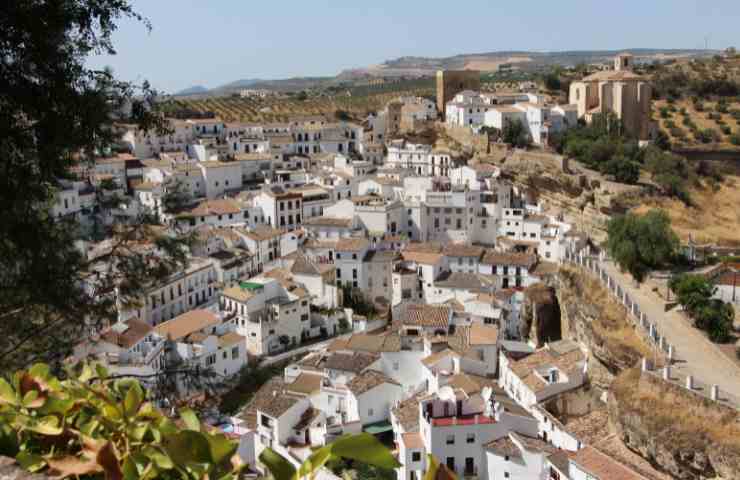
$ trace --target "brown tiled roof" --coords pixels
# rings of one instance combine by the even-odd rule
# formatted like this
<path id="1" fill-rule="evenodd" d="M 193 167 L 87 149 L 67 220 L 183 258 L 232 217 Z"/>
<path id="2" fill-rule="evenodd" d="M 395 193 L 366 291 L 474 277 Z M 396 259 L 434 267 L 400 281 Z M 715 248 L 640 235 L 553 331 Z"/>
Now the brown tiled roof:
<path id="1" fill-rule="evenodd" d="M 290 395 L 285 392 L 278 392 L 273 397 L 271 402 L 267 402 L 259 407 L 258 411 L 262 412 L 274 418 L 278 418 L 299 402 L 300 398 Z"/>
<path id="2" fill-rule="evenodd" d="M 405 432 L 419 432 L 419 408 L 418 403 L 420 398 L 425 395 L 425 392 L 421 392 L 401 402 L 390 410 L 401 425 Z"/>
<path id="3" fill-rule="evenodd" d="M 365 238 L 341 238 L 337 243 L 335 249 L 337 251 L 361 251 L 369 246 L 369 241 Z"/>
<path id="4" fill-rule="evenodd" d="M 478 323 L 472 323 L 468 329 L 469 339 L 469 345 L 492 345 L 497 343 L 499 334 L 498 327 L 494 325 L 486 325 Z"/>
<path id="5" fill-rule="evenodd" d="M 309 258 L 302 254 L 299 254 L 293 264 L 291 268 L 291 273 L 296 274 L 303 275 L 307 275 L 320 276 L 321 272 L 319 269 Z"/>
<path id="6" fill-rule="evenodd" d="M 314 419 L 316 419 L 321 414 L 321 410 L 316 409 L 310 406 L 301 416 L 299 421 L 293 428 L 294 430 L 299 431 L 304 429 L 308 427 Z"/>
<path id="7" fill-rule="evenodd" d="M 220 323 L 219 317 L 211 311 L 202 309 L 196 309 L 182 314 L 170 320 L 160 324 L 155 327 L 156 332 L 162 336 L 171 340 L 177 341 L 191 334 Z"/>
<path id="8" fill-rule="evenodd" d="M 568 417 L 565 425 L 565 429 L 584 444 L 593 444 L 598 440 L 603 439 L 604 432 L 608 431 L 608 413 L 606 409 L 596 409 L 588 414 L 575 417 Z"/>
<path id="9" fill-rule="evenodd" d="M 554 349 L 546 347 L 539 350 L 532 354 L 517 361 L 512 361 L 510 367 L 513 373 L 536 394 L 543 388 L 547 386 L 545 382 L 535 373 L 535 369 L 543 367 L 555 367 L 569 375 L 579 369 L 582 362 L 585 361 L 585 356 L 578 346 L 574 344 L 574 348 L 564 353 L 559 354 Z"/>
<path id="10" fill-rule="evenodd" d="M 363 333 L 353 334 L 341 344 L 333 344 L 329 347 L 338 350 L 349 350 L 359 352 L 369 352 L 373 353 L 388 352 L 396 352 L 401 350 L 401 341 L 399 335 L 395 334 L 381 335 L 374 335 Z"/>
<path id="11" fill-rule="evenodd" d="M 234 200 L 228 199 L 216 199 L 212 200 L 207 200 L 202 202 L 192 209 L 179 215 L 181 217 L 193 217 L 215 215 L 237 214 L 242 211 L 242 207 L 240 203 Z"/>
<path id="12" fill-rule="evenodd" d="M 378 359 L 378 356 L 373 354 L 356 352 L 352 354 L 338 353 L 333 353 L 328 356 L 323 363 L 323 367 L 328 369 L 344 371 L 355 373 L 359 373 L 363 371 Z"/>
<path id="13" fill-rule="evenodd" d="M 468 395 L 480 392 L 482 388 L 479 383 L 474 380 L 466 374 L 463 373 L 454 375 L 448 379 L 447 385 L 453 388 L 453 390 L 461 389 Z"/>
<path id="14" fill-rule="evenodd" d="M 507 435 L 490 442 L 484 445 L 485 448 L 503 457 L 519 458 L 522 456 L 519 448 L 511 439 L 511 438 Z"/>
<path id="15" fill-rule="evenodd" d="M 431 366 L 443 359 L 450 356 L 459 357 L 459 354 L 449 349 L 445 349 L 438 352 L 429 355 L 421 360 L 423 364 L 427 366 Z"/>
<path id="16" fill-rule="evenodd" d="M 485 248 L 478 246 L 464 244 L 454 243 L 450 243 L 444 247 L 443 252 L 444 255 L 452 257 L 471 257 L 480 258 L 486 250 Z"/>
<path id="17" fill-rule="evenodd" d="M 636 80 L 643 80 L 643 77 L 628 70 L 606 70 L 593 73 L 583 78 L 582 81 L 588 82 L 589 81 L 613 81 Z"/>
<path id="18" fill-rule="evenodd" d="M 352 224 L 352 219 L 348 218 L 343 218 L 320 216 L 316 216 L 304 220 L 302 225 L 311 226 L 323 226 L 340 227 L 344 227 L 349 228 Z"/>
<path id="19" fill-rule="evenodd" d="M 239 285 L 235 285 L 226 289 L 222 293 L 222 295 L 241 302 L 246 302 L 250 299 L 254 297 L 255 294 L 250 290 L 241 288 Z"/>
<path id="20" fill-rule="evenodd" d="M 484 289 L 489 290 L 496 282 L 495 278 L 490 275 L 486 275 L 478 273 L 456 272 L 446 272 L 435 279 L 435 286 L 449 288 L 454 288 L 476 290 Z"/>
<path id="21" fill-rule="evenodd" d="M 418 432 L 411 432 L 409 433 L 402 433 L 402 439 L 403 443 L 407 449 L 424 449 L 424 444 L 423 440 L 421 436 Z"/>
<path id="22" fill-rule="evenodd" d="M 601 480 L 646 480 L 646 478 L 594 448 L 590 446 L 586 446 L 571 456 L 571 460 L 578 465 L 580 469 Z"/>
<path id="23" fill-rule="evenodd" d="M 127 349 L 132 347 L 152 332 L 153 328 L 145 322 L 135 319 L 131 319 L 125 322 L 126 330 L 120 333 L 112 328 L 107 329 L 101 333 L 101 338 L 108 343 L 114 344 Z"/>
<path id="24" fill-rule="evenodd" d="M 385 375 L 375 370 L 366 370 L 355 377 L 347 383 L 347 387 L 356 397 L 371 390 L 380 385 L 387 383 L 399 386 L 399 384 Z"/>
<path id="25" fill-rule="evenodd" d="M 308 395 L 320 389 L 323 376 L 319 374 L 303 373 L 300 373 L 292 383 L 285 385 L 285 390 L 291 392 Z"/>
<path id="26" fill-rule="evenodd" d="M 436 305 L 414 304 L 409 304 L 406 307 L 402 316 L 402 324 L 407 325 L 413 325 L 431 327 L 442 327 L 447 328 L 449 320 L 449 315 L 451 310 L 448 305 Z"/>
<path id="27" fill-rule="evenodd" d="M 440 262 L 442 258 L 442 254 L 440 253 L 416 252 L 414 251 L 403 251 L 402 256 L 404 260 L 421 264 L 436 264 Z"/>
<path id="28" fill-rule="evenodd" d="M 501 252 L 488 250 L 482 258 L 481 263 L 493 265 L 505 265 L 522 266 L 528 268 L 532 268 L 537 262 L 537 257 L 533 254 L 521 253 Z"/>
<path id="29" fill-rule="evenodd" d="M 219 346 L 223 348 L 231 346 L 236 344 L 245 342 L 246 337 L 242 336 L 235 332 L 229 332 L 218 338 Z"/>
<path id="30" fill-rule="evenodd" d="M 256 241 L 260 241 L 269 240 L 280 236 L 282 232 L 279 230 L 266 225 L 256 225 L 252 230 L 248 231 L 244 230 L 240 230 L 244 235 L 251 239 Z"/>
<path id="31" fill-rule="evenodd" d="M 554 453 L 548 457 L 548 462 L 555 466 L 559 471 L 565 475 L 567 475 L 569 471 L 570 455 L 572 453 L 565 450 L 561 450 Z"/>

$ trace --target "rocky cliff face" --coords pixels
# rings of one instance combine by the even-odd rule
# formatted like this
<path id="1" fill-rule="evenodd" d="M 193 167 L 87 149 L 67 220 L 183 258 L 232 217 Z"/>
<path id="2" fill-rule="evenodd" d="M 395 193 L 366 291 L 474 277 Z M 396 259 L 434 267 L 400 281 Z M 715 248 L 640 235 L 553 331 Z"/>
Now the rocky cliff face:
<path id="1" fill-rule="evenodd" d="M 625 445 L 673 477 L 681 480 L 740 479 L 740 443 L 737 412 L 721 406 L 653 377 L 641 373 L 636 369 L 623 373 L 614 383 L 608 406 L 610 422 Z"/>
<path id="2" fill-rule="evenodd" d="M 562 267 L 559 273 L 559 284 L 557 290 L 557 297 L 560 308 L 560 318 L 563 338 L 570 338 L 587 346 L 589 350 L 589 378 L 594 386 L 603 390 L 608 390 L 610 384 L 618 373 L 635 365 L 644 353 L 650 351 L 636 333 L 625 312 L 610 296 L 608 292 L 594 279 L 574 267 Z"/>

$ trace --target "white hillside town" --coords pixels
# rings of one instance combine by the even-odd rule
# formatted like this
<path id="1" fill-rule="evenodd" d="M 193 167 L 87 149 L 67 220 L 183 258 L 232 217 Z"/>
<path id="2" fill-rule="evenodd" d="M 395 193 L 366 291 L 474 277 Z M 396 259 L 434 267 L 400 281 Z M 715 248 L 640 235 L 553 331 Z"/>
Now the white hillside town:
<path id="1" fill-rule="evenodd" d="M 268 366 L 280 372 L 261 386 L 237 414 L 214 411 L 212 424 L 239 442 L 239 454 L 256 474 L 267 474 L 258 457 L 268 446 L 297 466 L 314 450 L 347 433 L 369 432 L 387 444 L 401 465 L 395 473 L 399 480 L 421 480 L 430 466 L 430 455 L 458 478 L 489 480 L 599 480 L 647 478 L 627 463 L 604 452 L 582 433 L 588 427 L 570 419 L 586 414 L 593 354 L 584 343 L 553 334 L 529 335 L 542 292 L 553 288 L 560 265 L 589 249 L 588 237 L 555 206 L 513 181 L 497 164 L 450 141 L 444 144 L 417 133 L 435 131 L 439 135 L 473 135 L 519 121 L 534 150 L 544 150 L 550 138 L 578 124 L 576 105 L 550 103 L 539 93 L 496 94 L 465 89 L 453 95 L 442 113 L 431 99 L 404 95 L 360 120 L 295 117 L 281 122 L 243 123 L 211 118 L 168 118 L 172 133 L 160 135 L 123 124 L 119 151 L 99 157 L 92 169 L 62 183 L 54 218 L 73 216 L 89 226 L 99 217 L 108 224 L 145 212 L 154 218 L 161 238 L 190 237 L 187 268 L 149 284 L 138 302 L 117 303 L 117 320 L 81 339 L 73 357 L 97 359 L 118 375 L 152 378 L 144 384 L 157 392 L 157 376 L 190 369 L 209 376 L 206 385 L 175 378 L 173 391 L 154 393 L 159 406 L 169 408 L 180 398 L 218 398 L 229 393 L 241 376 Z M 104 260 L 110 243 L 81 241 L 79 247 L 92 264 L 88 288 L 109 271 Z M 271 91 L 243 89 L 242 97 L 271 97 Z M 96 202 L 115 191 L 121 200 L 113 206 Z M 140 248 L 156 258 L 158 244 L 142 242 Z M 727 287 L 717 295 L 734 295 Z"/>

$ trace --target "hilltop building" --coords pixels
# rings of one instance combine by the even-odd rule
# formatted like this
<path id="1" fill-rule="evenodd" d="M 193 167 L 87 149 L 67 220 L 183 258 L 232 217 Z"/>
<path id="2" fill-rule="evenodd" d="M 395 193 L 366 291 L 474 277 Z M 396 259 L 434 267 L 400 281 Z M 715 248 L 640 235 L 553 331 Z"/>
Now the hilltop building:
<path id="1" fill-rule="evenodd" d="M 614 60 L 614 69 L 596 72 L 570 85 L 569 103 L 577 105 L 578 118 L 584 118 L 587 123 L 591 123 L 595 115 L 611 112 L 621 119 L 627 132 L 641 139 L 647 139 L 649 135 L 651 87 L 646 78 L 634 73 L 632 69 L 632 56 L 628 54 L 620 54 Z"/>

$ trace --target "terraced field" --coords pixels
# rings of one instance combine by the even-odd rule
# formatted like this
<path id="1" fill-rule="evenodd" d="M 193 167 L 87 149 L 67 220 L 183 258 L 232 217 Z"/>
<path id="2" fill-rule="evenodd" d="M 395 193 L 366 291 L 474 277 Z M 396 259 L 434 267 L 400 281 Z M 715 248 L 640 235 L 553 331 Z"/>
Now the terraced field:
<path id="1" fill-rule="evenodd" d="M 380 110 L 390 101 L 402 95 L 433 96 L 435 91 L 429 87 L 398 91 L 383 91 L 376 93 L 353 95 L 351 91 L 333 95 L 317 95 L 301 100 L 298 95 L 274 98 L 242 98 L 234 96 L 199 99 L 173 99 L 165 107 L 169 112 L 181 109 L 191 109 L 198 112 L 211 112 L 226 121 L 261 122 L 274 122 L 285 121 L 291 117 L 309 115 L 331 115 L 340 110 L 346 112 L 353 119 L 363 119 L 368 113 Z"/>

